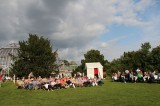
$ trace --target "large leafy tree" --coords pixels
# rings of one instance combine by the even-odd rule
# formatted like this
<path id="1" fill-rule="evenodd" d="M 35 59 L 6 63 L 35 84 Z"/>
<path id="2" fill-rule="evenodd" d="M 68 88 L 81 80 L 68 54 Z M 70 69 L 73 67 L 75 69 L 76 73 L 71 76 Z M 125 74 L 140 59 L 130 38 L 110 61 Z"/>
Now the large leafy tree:
<path id="1" fill-rule="evenodd" d="M 85 59 L 81 60 L 81 66 L 79 68 L 81 67 L 83 71 L 85 67 L 85 63 L 87 63 L 87 62 L 100 62 L 103 66 L 108 62 L 107 60 L 104 60 L 104 57 L 103 54 L 101 54 L 99 50 L 94 50 L 94 49 L 91 50 L 87 52 L 86 54 L 84 54 L 84 57 Z M 80 70 L 80 69 L 79 69 Z"/>
<path id="2" fill-rule="evenodd" d="M 89 51 L 85 54 L 84 55 L 85 59 L 81 61 L 83 62 L 81 63 L 86 62 L 84 63 L 89 62 L 100 62 L 103 66 L 105 63 L 105 62 L 103 54 L 101 54 L 99 50 L 93 50 L 93 49 Z"/>
<path id="3" fill-rule="evenodd" d="M 34 76 L 39 76 L 46 77 L 50 75 L 53 70 L 54 72 L 54 63 L 56 59 L 55 55 L 56 55 L 55 51 L 54 54 L 52 51 L 52 47 L 49 40 L 39 36 L 35 34 L 29 34 L 29 37 L 27 41 L 19 41 L 19 47 L 20 45 L 18 52 L 18 56 L 13 58 L 14 62 L 12 69 L 12 72 L 18 76 L 23 77 L 21 76 L 25 76 L 27 77 L 30 72 L 33 72 Z"/>

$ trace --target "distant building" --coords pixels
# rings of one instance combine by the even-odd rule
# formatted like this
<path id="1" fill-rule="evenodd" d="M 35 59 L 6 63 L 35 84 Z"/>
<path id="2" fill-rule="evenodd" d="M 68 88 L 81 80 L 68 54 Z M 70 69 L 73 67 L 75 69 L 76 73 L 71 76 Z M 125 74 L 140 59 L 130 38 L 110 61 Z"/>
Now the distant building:
<path id="1" fill-rule="evenodd" d="M 59 77 L 71 77 L 72 75 L 73 69 L 74 71 L 76 67 L 77 69 L 77 65 L 76 62 L 72 61 L 68 64 L 70 65 L 65 65 L 64 61 L 59 58 L 57 53 L 56 58 L 56 62 L 55 63 L 57 64 L 58 68 L 58 73 Z"/>
<path id="2" fill-rule="evenodd" d="M 72 76 L 72 72 L 73 72 L 71 68 L 70 67 L 65 65 L 63 61 L 62 60 L 61 66 L 59 68 L 59 73 L 60 77 L 71 77 Z"/>
<path id="3" fill-rule="evenodd" d="M 0 48 L 0 68 L 2 69 L 2 73 L 5 74 L 9 75 L 9 68 L 10 68 L 13 61 L 12 62 L 11 55 L 17 56 L 16 55 L 18 54 L 18 50 L 19 46 L 17 43 L 12 43 L 4 47 Z"/>
<path id="4" fill-rule="evenodd" d="M 69 67 L 70 65 L 70 68 L 74 71 L 78 66 L 76 62 L 75 61 L 71 61 Z"/>

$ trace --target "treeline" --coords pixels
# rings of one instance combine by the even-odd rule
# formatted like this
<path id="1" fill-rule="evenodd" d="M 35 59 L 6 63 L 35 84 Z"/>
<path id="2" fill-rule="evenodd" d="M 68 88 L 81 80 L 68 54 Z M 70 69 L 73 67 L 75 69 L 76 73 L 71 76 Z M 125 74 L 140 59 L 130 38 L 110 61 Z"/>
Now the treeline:
<path id="1" fill-rule="evenodd" d="M 151 48 L 151 46 L 149 42 L 145 42 L 147 43 L 142 44 L 140 49 L 136 51 L 134 51 L 124 52 L 124 53 L 120 58 L 116 59 L 115 59 L 111 62 L 107 62 L 109 61 L 104 59 L 104 55 L 100 53 L 101 52 L 97 50 L 93 50 L 93 49 L 89 51 L 85 54 L 84 55 L 84 59 L 81 60 L 81 65 L 74 71 L 77 72 L 85 72 L 86 74 L 85 63 L 90 62 L 100 62 L 103 66 L 104 69 L 103 70 L 109 74 L 110 73 L 114 72 L 121 71 L 121 72 L 127 70 L 137 70 L 135 69 L 140 68 L 143 72 L 146 71 L 159 71 L 160 73 L 160 46 L 154 47 L 156 48 Z"/>
<path id="2" fill-rule="evenodd" d="M 57 56 L 57 51 L 53 52 L 53 49 L 50 43 L 50 39 L 44 38 L 35 34 L 29 34 L 29 38 L 25 41 L 19 41 L 19 47 L 17 56 L 11 56 L 13 60 L 12 66 L 10 74 L 14 74 L 18 76 L 23 76 L 27 77 L 29 73 L 33 72 L 36 77 L 40 76 L 44 77 L 49 76 L 53 72 L 59 73 L 59 66 L 57 63 L 57 59 L 56 54 Z M 130 69 L 135 70 L 139 68 L 143 71 L 159 71 L 160 73 L 160 46 L 154 47 L 156 48 L 151 48 L 151 46 L 149 42 L 145 42 L 147 43 L 142 44 L 140 49 L 136 51 L 126 52 L 119 58 L 115 59 L 111 62 L 108 62 L 110 61 L 104 59 L 104 55 L 99 52 L 101 51 L 95 50 L 91 50 L 84 54 L 84 59 L 81 60 L 81 65 L 75 70 L 72 71 L 74 72 L 85 72 L 86 74 L 85 63 L 90 62 L 100 62 L 103 66 L 104 70 L 108 73 L 110 73 L 119 71 L 132 70 Z M 69 65 L 69 62 L 66 60 L 64 60 L 65 65 Z"/>
<path id="3" fill-rule="evenodd" d="M 146 71 L 159 71 L 160 73 L 160 46 L 154 47 L 156 48 L 151 48 L 151 46 L 149 42 L 147 42 L 141 45 L 141 49 L 137 50 L 138 51 L 124 52 L 124 53 L 120 58 L 116 59 L 115 59 L 111 62 L 109 62 L 105 67 L 109 70 L 105 70 L 111 73 L 112 72 L 114 72 L 128 70 L 137 70 L 135 69 L 140 68 L 143 72 Z"/>

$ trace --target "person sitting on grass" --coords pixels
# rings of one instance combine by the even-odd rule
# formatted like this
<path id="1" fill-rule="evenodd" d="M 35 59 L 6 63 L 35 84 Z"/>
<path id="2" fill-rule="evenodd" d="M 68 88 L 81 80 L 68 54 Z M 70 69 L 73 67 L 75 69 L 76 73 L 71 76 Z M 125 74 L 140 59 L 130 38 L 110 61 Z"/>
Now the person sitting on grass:
<path id="1" fill-rule="evenodd" d="M 52 88 L 50 84 L 49 83 L 45 83 L 42 87 L 43 90 L 47 90 L 48 91 L 52 90 Z"/>
<path id="2" fill-rule="evenodd" d="M 61 78 L 60 80 L 61 88 L 66 89 L 65 82 L 64 78 Z"/>
<path id="3" fill-rule="evenodd" d="M 68 87 L 76 88 L 75 87 L 75 82 L 76 84 L 75 78 L 68 78 L 67 80 L 66 78 L 66 83 Z"/>
<path id="4" fill-rule="evenodd" d="M 99 86 L 102 86 L 104 83 L 102 79 L 100 78 L 98 78 L 97 82 Z"/>
<path id="5" fill-rule="evenodd" d="M 150 70 L 149 75 L 149 81 L 147 82 L 152 83 L 154 80 L 154 72 L 153 74 Z"/>
<path id="6" fill-rule="evenodd" d="M 17 89 L 20 89 L 24 88 L 24 82 L 18 78 L 17 77 L 16 83 Z"/>
<path id="7" fill-rule="evenodd" d="M 134 77 L 132 69 L 129 74 L 129 81 L 133 82 L 134 81 Z"/>
<path id="8" fill-rule="evenodd" d="M 142 71 L 138 71 L 137 73 L 138 79 L 139 81 L 143 80 L 143 75 Z"/>
<path id="9" fill-rule="evenodd" d="M 92 84 L 92 86 L 97 86 L 98 85 L 97 83 L 97 79 L 96 75 L 93 79 Z"/>
<path id="10" fill-rule="evenodd" d="M 55 83 L 55 87 L 57 90 L 62 88 L 61 87 L 60 79 L 56 78 L 58 79 L 55 79 L 56 85 Z"/>
<path id="11" fill-rule="evenodd" d="M 144 72 L 143 80 L 144 82 L 149 80 L 149 76 L 148 72 Z"/>
<path id="12" fill-rule="evenodd" d="M 137 73 L 135 70 L 133 73 L 134 81 L 134 83 L 136 83 L 138 78 Z"/>
<path id="13" fill-rule="evenodd" d="M 117 81 L 118 79 L 118 74 L 117 73 L 113 73 L 112 76 L 112 81 Z"/>
<path id="14" fill-rule="evenodd" d="M 32 82 L 33 86 L 33 89 L 36 90 L 39 88 L 38 83 L 38 79 L 37 81 L 36 77 L 34 77 Z"/>
<path id="15" fill-rule="evenodd" d="M 28 79 L 28 83 L 25 88 L 28 90 L 32 90 L 33 88 L 33 79 Z"/>
<path id="16" fill-rule="evenodd" d="M 28 76 L 28 79 L 30 79 L 34 77 L 33 72 L 30 72 Z"/>
<path id="17" fill-rule="evenodd" d="M 126 82 L 125 77 L 125 73 L 123 71 L 121 75 L 121 79 L 125 84 Z"/>
<path id="18" fill-rule="evenodd" d="M 50 82 L 50 84 L 52 88 L 52 90 L 56 89 L 55 86 L 56 84 L 55 79 L 51 79 L 53 80 Z"/>

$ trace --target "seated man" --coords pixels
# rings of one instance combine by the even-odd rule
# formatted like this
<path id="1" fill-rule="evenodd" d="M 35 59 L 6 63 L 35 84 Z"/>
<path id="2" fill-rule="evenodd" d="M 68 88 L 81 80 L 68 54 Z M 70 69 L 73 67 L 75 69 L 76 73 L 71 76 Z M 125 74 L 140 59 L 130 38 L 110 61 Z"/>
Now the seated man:
<path id="1" fill-rule="evenodd" d="M 154 80 L 154 73 L 150 72 L 149 73 L 149 83 L 152 83 Z"/>
<path id="2" fill-rule="evenodd" d="M 103 86 L 101 85 L 104 84 L 101 78 L 98 78 L 97 82 L 99 86 Z"/>
<path id="3" fill-rule="evenodd" d="M 125 78 L 126 80 L 125 75 L 124 71 L 121 75 L 121 79 L 125 84 L 126 82 Z"/>
<path id="4" fill-rule="evenodd" d="M 32 90 L 34 87 L 33 83 L 33 79 L 29 79 L 26 81 L 27 83 L 25 87 L 27 90 Z"/>

